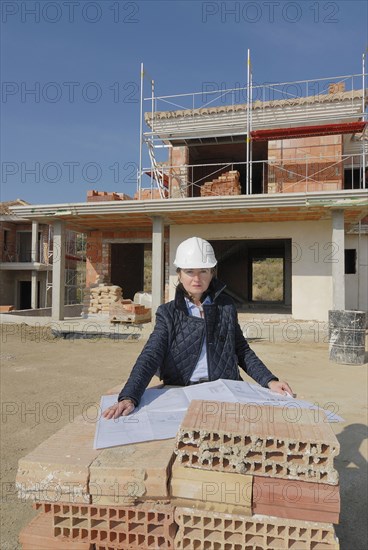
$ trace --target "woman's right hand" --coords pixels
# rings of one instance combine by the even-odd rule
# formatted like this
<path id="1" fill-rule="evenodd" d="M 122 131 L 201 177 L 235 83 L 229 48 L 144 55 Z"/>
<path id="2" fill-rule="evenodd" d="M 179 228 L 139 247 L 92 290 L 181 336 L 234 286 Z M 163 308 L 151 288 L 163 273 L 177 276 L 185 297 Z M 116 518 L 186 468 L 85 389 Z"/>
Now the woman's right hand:
<path id="1" fill-rule="evenodd" d="M 117 403 L 116 403 L 105 410 L 102 414 L 103 417 L 107 419 L 115 419 L 121 416 L 126 416 L 130 414 L 135 409 L 135 405 L 130 399 L 125 399 Z"/>

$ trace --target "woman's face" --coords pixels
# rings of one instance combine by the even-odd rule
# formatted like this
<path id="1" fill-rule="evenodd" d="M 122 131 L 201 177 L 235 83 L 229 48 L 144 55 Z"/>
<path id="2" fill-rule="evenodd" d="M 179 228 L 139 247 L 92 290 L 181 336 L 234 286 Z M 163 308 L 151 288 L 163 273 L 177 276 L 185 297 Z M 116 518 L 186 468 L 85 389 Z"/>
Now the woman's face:
<path id="1" fill-rule="evenodd" d="M 179 275 L 179 279 L 183 286 L 186 291 L 197 300 L 200 300 L 201 296 L 208 288 L 212 279 L 213 275 L 212 270 L 208 268 L 203 268 L 199 269 L 181 269 Z"/>

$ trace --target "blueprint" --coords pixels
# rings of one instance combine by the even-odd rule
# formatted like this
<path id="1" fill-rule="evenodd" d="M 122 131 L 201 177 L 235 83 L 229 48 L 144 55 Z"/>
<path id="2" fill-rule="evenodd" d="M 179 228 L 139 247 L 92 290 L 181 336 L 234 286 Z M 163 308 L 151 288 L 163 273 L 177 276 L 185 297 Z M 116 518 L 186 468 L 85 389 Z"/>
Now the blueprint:
<path id="1" fill-rule="evenodd" d="M 189 405 L 192 400 L 203 400 L 215 402 L 240 403 L 247 405 L 251 415 L 251 407 L 268 406 L 284 407 L 292 411 L 298 408 L 318 409 L 317 406 L 303 400 L 296 399 L 289 395 L 282 395 L 253 383 L 220 379 L 220 380 L 190 386 L 158 389 L 150 388 L 145 391 L 139 406 L 130 415 L 107 421 L 100 413 L 96 426 L 94 448 L 99 449 L 147 441 L 174 438 Z M 101 413 L 117 401 L 117 394 L 104 396 L 101 399 Z M 343 420 L 339 415 L 326 410 L 326 421 L 333 422 L 339 422 Z"/>

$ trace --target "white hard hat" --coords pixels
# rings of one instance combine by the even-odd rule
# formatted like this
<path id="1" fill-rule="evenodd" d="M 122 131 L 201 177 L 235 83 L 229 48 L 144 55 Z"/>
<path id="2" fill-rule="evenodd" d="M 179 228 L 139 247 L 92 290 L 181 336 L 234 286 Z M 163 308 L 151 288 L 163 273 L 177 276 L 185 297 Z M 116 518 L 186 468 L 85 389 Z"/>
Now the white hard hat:
<path id="1" fill-rule="evenodd" d="M 204 268 L 213 268 L 217 263 L 213 248 L 209 242 L 199 237 L 192 237 L 182 242 L 178 247 L 176 252 L 176 256 L 174 261 L 174 265 L 179 268 L 189 268 L 193 269 Z"/>

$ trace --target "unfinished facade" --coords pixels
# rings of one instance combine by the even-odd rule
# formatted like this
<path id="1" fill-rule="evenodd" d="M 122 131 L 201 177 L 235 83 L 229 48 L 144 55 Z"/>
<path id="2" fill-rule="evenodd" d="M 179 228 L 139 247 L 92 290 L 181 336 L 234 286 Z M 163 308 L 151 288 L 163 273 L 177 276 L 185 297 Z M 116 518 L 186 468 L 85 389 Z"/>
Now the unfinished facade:
<path id="1" fill-rule="evenodd" d="M 26 201 L 18 200 L 0 204 L 0 269 L 1 273 L 0 294 L 0 306 L 4 312 L 11 310 L 25 310 L 46 308 L 51 306 L 52 274 L 52 264 L 57 252 L 53 244 L 53 229 L 52 224 L 33 221 L 12 214 L 11 206 L 26 206 Z M 64 300 L 66 304 L 77 304 L 80 300 L 78 293 L 79 280 L 84 270 L 78 269 L 82 254 L 78 250 L 77 234 L 69 230 L 66 235 L 65 270 L 64 286 L 65 290 Z"/>
<path id="2" fill-rule="evenodd" d="M 177 245 L 184 239 L 196 235 L 209 240 L 213 246 L 218 260 L 218 274 L 240 310 L 267 313 L 277 312 L 291 315 L 294 319 L 326 321 L 330 309 L 351 309 L 368 310 L 367 281 L 368 236 L 367 232 L 366 111 L 363 74 L 343 78 L 282 84 L 269 87 L 253 86 L 254 102 L 234 103 L 234 89 L 213 99 L 200 93 L 188 99 L 192 107 L 175 110 L 160 110 L 161 106 L 170 104 L 169 96 L 152 98 L 153 108 L 144 115 L 147 128 L 142 137 L 148 146 L 151 166 L 139 170 L 137 192 L 133 200 L 121 193 L 89 192 L 88 201 L 84 203 L 13 208 L 14 213 L 42 223 L 57 215 L 54 226 L 61 244 L 65 227 L 87 233 L 87 287 L 101 281 L 121 286 L 124 298 L 132 298 L 135 292 L 146 289 L 152 291 L 153 310 L 174 295 L 176 276 L 172 263 Z M 156 145 L 167 150 L 166 161 L 156 160 Z M 144 280 L 150 270 L 152 261 L 152 286 Z M 62 307 L 54 304 L 55 315 L 60 317 Z"/>

